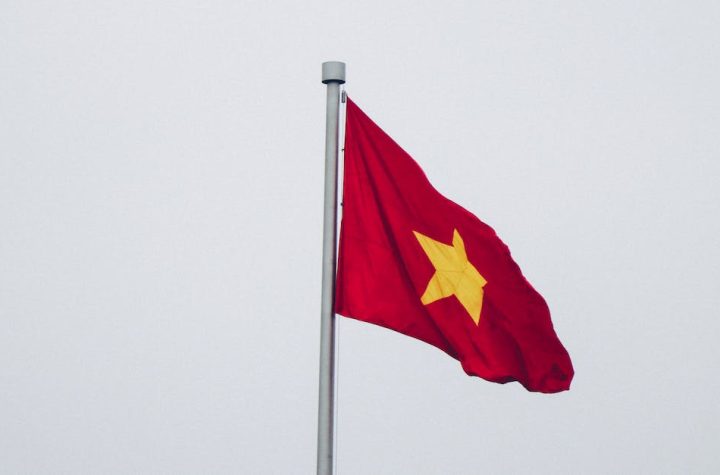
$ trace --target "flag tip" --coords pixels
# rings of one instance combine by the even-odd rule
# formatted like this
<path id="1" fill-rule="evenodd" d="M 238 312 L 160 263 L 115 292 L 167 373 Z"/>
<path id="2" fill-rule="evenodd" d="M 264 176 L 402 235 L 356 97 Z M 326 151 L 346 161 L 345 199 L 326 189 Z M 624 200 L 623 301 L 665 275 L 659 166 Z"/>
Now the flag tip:
<path id="1" fill-rule="evenodd" d="M 345 76 L 346 66 L 344 62 L 334 61 L 330 61 L 322 63 L 322 83 L 327 84 L 331 82 L 336 82 L 341 84 L 345 84 Z"/>

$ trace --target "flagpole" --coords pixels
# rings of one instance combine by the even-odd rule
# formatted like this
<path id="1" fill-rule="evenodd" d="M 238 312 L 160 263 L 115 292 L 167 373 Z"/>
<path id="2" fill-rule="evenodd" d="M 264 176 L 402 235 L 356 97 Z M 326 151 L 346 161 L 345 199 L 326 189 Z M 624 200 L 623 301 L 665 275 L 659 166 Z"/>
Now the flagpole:
<path id="1" fill-rule="evenodd" d="M 335 321 L 334 306 L 336 258 L 337 202 L 337 179 L 340 87 L 345 81 L 345 63 L 332 61 L 322 63 L 322 83 L 327 85 L 324 200 L 322 273 L 320 358 L 318 425 L 317 458 L 317 475 L 332 475 L 334 467 L 334 422 L 335 400 Z"/>

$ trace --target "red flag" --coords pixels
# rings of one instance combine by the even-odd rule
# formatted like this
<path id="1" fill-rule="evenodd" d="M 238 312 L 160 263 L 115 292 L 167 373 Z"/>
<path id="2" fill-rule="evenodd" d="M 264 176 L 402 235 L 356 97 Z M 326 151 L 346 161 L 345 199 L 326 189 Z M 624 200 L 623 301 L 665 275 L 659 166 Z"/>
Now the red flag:
<path id="1" fill-rule="evenodd" d="M 547 305 L 539 293 L 525 279 L 506 246 L 491 228 L 465 209 L 438 193 L 415 161 L 348 99 L 345 144 L 344 183 L 335 311 L 344 316 L 380 325 L 434 345 L 460 361 L 466 373 L 499 383 L 518 381 L 528 390 L 551 393 L 569 389 L 574 371 L 568 354 L 555 334 Z"/>

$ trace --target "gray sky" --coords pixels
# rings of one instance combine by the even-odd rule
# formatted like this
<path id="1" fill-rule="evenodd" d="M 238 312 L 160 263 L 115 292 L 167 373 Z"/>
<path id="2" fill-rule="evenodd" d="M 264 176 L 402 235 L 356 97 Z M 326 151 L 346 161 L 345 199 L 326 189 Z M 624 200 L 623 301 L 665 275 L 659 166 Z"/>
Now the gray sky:
<path id="1" fill-rule="evenodd" d="M 547 298 L 558 334 L 572 356 L 577 374 L 570 392 L 551 396 L 528 393 L 518 384 L 498 385 L 465 376 L 458 363 L 437 349 L 388 330 L 345 319 L 340 320 L 338 468 L 340 474 L 609 473 L 710 473 L 719 471 L 720 212 L 720 8 L 716 2 L 417 2 L 113 1 L 34 2 L 2 0 L 0 12 L 0 473 L 313 473 L 315 461 L 325 89 L 319 80 L 322 60 L 346 61 L 349 95 L 421 164 L 436 187 L 496 229 L 531 282 Z"/>

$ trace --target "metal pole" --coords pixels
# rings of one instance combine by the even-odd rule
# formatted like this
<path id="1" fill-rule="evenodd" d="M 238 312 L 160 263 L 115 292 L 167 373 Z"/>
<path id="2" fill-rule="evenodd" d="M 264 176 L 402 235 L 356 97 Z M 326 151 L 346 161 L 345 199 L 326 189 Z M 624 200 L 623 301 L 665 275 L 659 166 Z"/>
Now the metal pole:
<path id="1" fill-rule="evenodd" d="M 334 306 L 336 263 L 337 197 L 337 176 L 340 86 L 345 82 L 345 62 L 324 62 L 322 66 L 322 82 L 327 85 L 327 98 L 324 199 L 321 314 L 320 365 L 318 422 L 317 475 L 332 475 L 334 466 L 335 360 L 335 321 Z"/>

